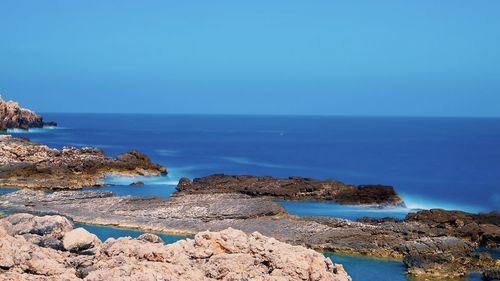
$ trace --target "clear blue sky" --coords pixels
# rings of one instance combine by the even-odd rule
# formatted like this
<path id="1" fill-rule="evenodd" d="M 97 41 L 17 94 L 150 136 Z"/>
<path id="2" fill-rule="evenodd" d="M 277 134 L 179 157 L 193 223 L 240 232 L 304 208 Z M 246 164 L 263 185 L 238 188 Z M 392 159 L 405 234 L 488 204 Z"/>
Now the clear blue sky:
<path id="1" fill-rule="evenodd" d="M 416 1 L 330 0 L 305 1 L 287 0 L 144 1 L 110 0 L 73 1 L 61 0 L 1 0 L 0 5 L 0 92 L 5 98 L 14 99 L 41 112 L 112 112 L 290 114 L 458 116 L 500 116 L 500 0 L 420 0 Z"/>

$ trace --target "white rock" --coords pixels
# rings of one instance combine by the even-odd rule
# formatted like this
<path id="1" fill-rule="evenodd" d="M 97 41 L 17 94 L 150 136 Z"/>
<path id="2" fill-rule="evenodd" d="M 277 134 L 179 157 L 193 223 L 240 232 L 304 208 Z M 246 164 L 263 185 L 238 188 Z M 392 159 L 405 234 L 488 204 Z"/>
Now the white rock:
<path id="1" fill-rule="evenodd" d="M 101 244 L 100 239 L 95 235 L 89 232 L 83 228 L 78 228 L 66 233 L 63 238 L 63 245 L 65 250 L 76 252 L 89 249 Z"/>

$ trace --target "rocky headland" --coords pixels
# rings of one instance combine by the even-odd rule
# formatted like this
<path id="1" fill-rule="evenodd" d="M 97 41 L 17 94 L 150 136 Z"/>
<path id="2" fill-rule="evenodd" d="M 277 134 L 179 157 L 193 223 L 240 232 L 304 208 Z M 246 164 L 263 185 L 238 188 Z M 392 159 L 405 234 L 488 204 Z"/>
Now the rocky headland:
<path id="1" fill-rule="evenodd" d="M 500 261 L 494 259 L 487 253 L 475 251 L 481 246 L 499 247 L 500 217 L 499 213 L 471 214 L 438 210 L 424 211 L 408 215 L 404 221 L 386 220 L 365 220 L 356 222 L 330 217 L 292 217 L 278 204 L 271 200 L 237 193 L 180 194 L 170 199 L 150 197 L 115 196 L 111 193 L 103 191 L 62 191 L 50 193 L 34 190 L 22 190 L 0 196 L 0 209 L 6 213 L 25 212 L 37 214 L 58 214 L 70 217 L 79 222 L 126 227 L 180 234 L 194 234 L 204 230 L 221 231 L 229 227 L 251 233 L 256 231 L 285 243 L 305 246 L 319 250 L 349 254 L 400 259 L 406 264 L 408 273 L 419 278 L 453 278 L 462 277 L 472 271 L 491 272 L 500 266 Z"/>
<path id="2" fill-rule="evenodd" d="M 21 107 L 17 102 L 11 101 L 4 101 L 0 95 L 0 131 L 4 131 L 8 129 L 21 129 L 26 130 L 30 128 L 41 128 L 44 126 L 55 126 L 58 125 L 54 122 L 44 122 L 43 117 L 28 109 Z"/>
<path id="3" fill-rule="evenodd" d="M 0 135 L 0 186 L 9 187 L 62 189 L 77 189 L 83 187 L 102 186 L 100 179 L 108 174 L 128 175 L 158 175 L 168 173 L 165 167 L 152 163 L 147 156 L 135 151 L 130 151 L 115 158 L 105 156 L 101 150 L 94 148 L 81 148 L 65 147 L 61 149 L 54 149 L 47 146 L 35 143 L 23 138 L 16 138 L 9 135 Z"/>
<path id="4" fill-rule="evenodd" d="M 153 234 L 145 234 L 135 239 L 128 237 L 116 239 L 111 238 L 103 242 L 94 235 L 81 228 L 74 229 L 71 221 L 61 216 L 36 216 L 21 213 L 10 216 L 0 220 L 0 280 L 22 281 L 29 280 L 86 280 L 91 281 L 128 280 L 270 280 L 345 281 L 351 280 L 341 265 L 335 264 L 329 259 L 312 250 L 283 243 L 256 232 L 249 234 L 231 228 L 216 232 L 202 232 L 195 235 L 193 239 L 182 240 L 170 245 L 163 244 L 160 238 Z"/>
<path id="5" fill-rule="evenodd" d="M 311 200 L 332 201 L 340 204 L 361 205 L 369 205 L 382 207 L 389 206 L 402 206 L 404 203 L 400 196 L 395 192 L 393 187 L 381 185 L 365 185 L 357 186 L 345 184 L 341 182 L 333 180 L 319 180 L 307 178 L 296 177 L 292 177 L 284 179 L 279 179 L 271 177 L 247 176 L 237 176 L 220 174 L 216 174 L 205 177 L 192 179 L 192 181 L 186 178 L 181 179 L 177 187 L 178 193 L 183 194 L 237 193 L 261 197 L 269 197 L 290 200 Z"/>

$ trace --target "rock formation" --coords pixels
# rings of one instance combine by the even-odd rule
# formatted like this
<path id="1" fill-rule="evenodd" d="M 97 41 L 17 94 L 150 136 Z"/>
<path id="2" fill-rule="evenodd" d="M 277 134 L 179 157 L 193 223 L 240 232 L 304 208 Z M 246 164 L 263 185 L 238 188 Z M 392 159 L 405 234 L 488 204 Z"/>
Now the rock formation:
<path id="1" fill-rule="evenodd" d="M 68 147 L 61 149 L 54 149 L 19 138 L 15 138 L 8 135 L 0 135 L 0 186 L 38 188 L 75 189 L 83 187 L 100 186 L 104 184 L 98 180 L 108 174 L 131 175 L 153 175 L 166 174 L 166 169 L 159 165 L 152 163 L 148 157 L 136 151 L 130 151 L 115 158 L 105 156 L 101 150 L 94 148 L 83 148 L 79 149 Z"/>
<path id="2" fill-rule="evenodd" d="M 246 176 L 233 176 L 221 174 L 217 174 L 201 178 L 196 178 L 192 181 L 186 178 L 181 179 L 176 189 L 181 193 L 195 194 L 204 193 L 241 193 L 253 196 L 266 196 L 276 198 L 291 200 L 320 200 L 337 202 L 341 204 L 387 206 L 392 205 L 403 205 L 403 201 L 391 186 L 375 185 L 367 185 L 359 186 L 349 185 L 333 180 L 318 180 L 306 178 L 292 177 L 285 179 L 278 179 L 270 177 Z"/>
<path id="3" fill-rule="evenodd" d="M 47 123 L 43 122 L 43 117 L 39 115 L 28 109 L 20 107 L 18 103 L 13 101 L 4 101 L 0 95 L 0 131 L 4 131 L 8 129 L 19 129 L 40 128 L 44 126 L 54 126 L 58 125 L 54 122 L 49 122 Z"/>
<path id="4" fill-rule="evenodd" d="M 80 222 L 138 228 L 148 230 L 185 234 L 194 234 L 204 230 L 221 231 L 229 227 L 242 230 L 246 233 L 258 232 L 283 242 L 340 253 L 402 259 L 408 267 L 408 273 L 424 278 L 431 277 L 449 278 L 462 276 L 471 271 L 483 271 L 500 267 L 500 261 L 493 259 L 486 253 L 475 252 L 479 245 L 494 247 L 500 247 L 495 235 L 500 233 L 498 221 L 500 214 L 496 213 L 480 214 L 463 214 L 472 218 L 469 232 L 461 232 L 461 224 L 440 225 L 429 221 L 425 211 L 410 215 L 403 221 L 388 220 L 356 222 L 330 217 L 304 217 L 300 218 L 288 215 L 280 205 L 271 200 L 237 193 L 191 194 L 180 194 L 170 199 L 151 197 L 113 196 L 111 192 L 97 191 L 62 191 L 51 193 L 33 190 L 23 190 L 0 196 L 0 210 L 7 212 L 56 213 L 68 216 Z M 454 213 L 437 209 L 430 212 L 445 214 Z"/>
<path id="5" fill-rule="evenodd" d="M 478 243 L 483 246 L 492 248 L 500 246 L 500 216 L 497 212 L 474 214 L 467 213 L 460 211 L 448 211 L 437 209 L 432 209 L 408 214 L 405 221 L 412 222 L 417 222 L 424 223 L 428 228 L 421 230 L 426 232 L 433 236 L 440 236 L 449 235 L 458 237 Z"/>
<path id="6" fill-rule="evenodd" d="M 273 280 L 346 281 L 351 280 L 341 265 L 336 264 L 319 253 L 299 246 L 292 246 L 264 236 L 257 232 L 249 234 L 231 228 L 218 232 L 201 232 L 192 239 L 182 240 L 170 245 L 151 242 L 146 239 L 133 239 L 129 237 L 115 239 L 111 238 L 103 242 L 95 239 L 91 234 L 78 229 L 72 230 L 73 224 L 62 216 L 50 216 L 38 217 L 27 214 L 16 214 L 0 220 L 0 280 L 86 280 L 90 281 L 119 280 Z M 76 247 L 69 251 L 53 245 L 65 243 L 69 236 L 73 236 L 77 230 L 85 235 L 73 237 L 69 240 L 79 239 L 78 245 L 86 244 L 84 248 Z M 54 240 L 53 244 L 36 243 L 44 240 Z"/>

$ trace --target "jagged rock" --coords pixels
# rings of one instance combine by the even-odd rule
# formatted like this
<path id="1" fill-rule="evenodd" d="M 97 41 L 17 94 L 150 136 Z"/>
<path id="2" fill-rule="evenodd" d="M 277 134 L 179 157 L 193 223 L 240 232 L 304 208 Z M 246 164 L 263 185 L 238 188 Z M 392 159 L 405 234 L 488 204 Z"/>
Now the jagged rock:
<path id="1" fill-rule="evenodd" d="M 0 227 L 4 229 L 8 234 L 12 236 L 29 234 L 33 234 L 39 236 L 52 237 L 59 239 L 68 231 L 73 230 L 73 223 L 66 218 L 61 216 L 36 216 L 29 214 L 22 213 L 12 215 L 0 221 Z"/>
<path id="2" fill-rule="evenodd" d="M 329 259 L 314 251 L 300 246 L 293 246 L 262 235 L 258 233 L 246 234 L 240 230 L 228 229 L 218 232 L 203 232 L 196 235 L 194 239 L 182 240 L 170 245 L 166 245 L 128 237 L 116 239 L 111 238 L 96 247 L 93 256 L 85 253 L 44 248 L 32 243 L 21 236 L 11 236 L 2 228 L 6 219 L 1 219 L 0 224 L 0 280 L 20 281 L 25 280 L 86 280 L 90 281 L 107 280 L 257 280 L 299 280 L 322 281 L 346 281 L 351 280 L 341 265 L 335 264 Z M 64 234 L 63 240 L 76 231 L 73 230 Z M 43 217 L 48 221 L 51 217 Z"/>
<path id="3" fill-rule="evenodd" d="M 87 275 L 87 280 L 114 280 L 126 277 L 135 280 L 144 273 L 154 281 L 152 272 L 160 272 L 164 275 L 174 280 L 334 280 L 350 280 L 341 265 L 336 265 L 317 252 L 297 246 L 292 246 L 264 236 L 258 233 L 248 235 L 241 231 L 231 229 L 227 229 L 220 232 L 204 232 L 197 234 L 193 240 L 188 239 L 166 246 L 158 246 L 129 238 L 111 239 L 105 243 L 102 252 L 109 258 L 103 259 L 95 264 L 96 270 Z M 138 270 L 140 265 L 142 269 Z"/>
<path id="4" fill-rule="evenodd" d="M 140 181 L 136 181 L 138 182 L 134 182 L 129 185 L 133 186 L 144 186 L 145 185 L 144 182 Z"/>
<path id="5" fill-rule="evenodd" d="M 366 205 L 386 206 L 389 205 L 404 205 L 403 201 L 391 186 L 375 185 L 365 185 L 359 186 L 349 185 L 333 180 L 318 180 L 306 178 L 292 177 L 285 179 L 279 179 L 271 177 L 245 176 L 233 176 L 221 174 L 217 174 L 201 178 L 196 178 L 192 181 L 186 178 L 181 179 L 178 184 L 177 189 L 179 193 L 189 194 L 210 193 L 241 193 L 253 196 L 266 196 L 285 199 L 298 200 L 321 200 L 332 201 L 343 204 Z"/>
<path id="6" fill-rule="evenodd" d="M 409 222 L 417 222 L 425 224 L 427 228 L 422 230 L 433 236 L 451 235 L 465 238 L 472 241 L 477 242 L 486 247 L 499 247 L 500 243 L 500 214 L 496 212 L 473 214 L 467 213 L 460 211 L 448 211 L 440 209 L 431 209 L 408 214 L 405 220 Z"/>
<path id="7" fill-rule="evenodd" d="M 102 243 L 99 238 L 95 235 L 90 233 L 83 228 L 77 228 L 65 233 L 65 234 L 62 240 L 63 245 L 65 250 L 76 252 L 86 250 L 97 246 Z"/>
<path id="8" fill-rule="evenodd" d="M 31 110 L 20 107 L 18 103 L 13 101 L 4 101 L 0 95 L 0 132 L 9 129 L 19 129 L 40 128 L 45 125 L 50 126 L 55 126 L 58 125 L 54 122 L 43 123 L 43 116 L 38 115 Z"/>
<path id="9" fill-rule="evenodd" d="M 136 151 L 130 151 L 115 158 L 105 156 L 101 150 L 94 148 L 83 148 L 79 149 L 68 147 L 61 149 L 54 149 L 19 138 L 15 138 L 7 135 L 0 135 L 0 186 L 39 188 L 72 189 L 91 186 L 99 186 L 104 184 L 98 180 L 108 174 L 131 175 L 155 175 L 166 174 L 166 169 L 159 165 L 152 163 L 148 157 Z"/>
<path id="10" fill-rule="evenodd" d="M 413 275 L 430 277 L 435 278 L 450 278 L 464 276 L 475 267 L 471 264 L 469 258 L 465 264 L 461 259 L 455 257 L 463 257 L 469 255 L 474 249 L 473 245 L 455 237 L 443 237 L 427 238 L 428 237 L 409 242 L 405 244 L 402 250 L 407 253 L 403 261 L 407 265 L 409 274 Z"/>
<path id="11" fill-rule="evenodd" d="M 500 268 L 495 268 L 497 269 L 492 269 L 488 270 L 483 273 L 483 276 L 486 281 L 499 281 L 500 279 Z"/>
<path id="12" fill-rule="evenodd" d="M 142 240 L 153 243 L 163 243 L 163 240 L 158 236 L 150 233 L 146 233 L 141 235 L 136 239 L 141 240 Z"/>

